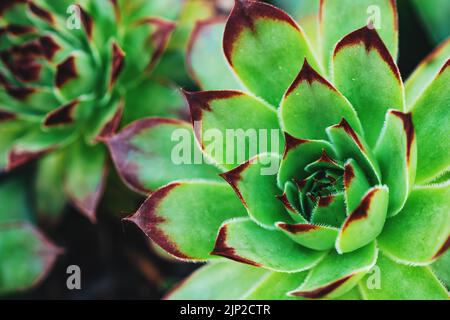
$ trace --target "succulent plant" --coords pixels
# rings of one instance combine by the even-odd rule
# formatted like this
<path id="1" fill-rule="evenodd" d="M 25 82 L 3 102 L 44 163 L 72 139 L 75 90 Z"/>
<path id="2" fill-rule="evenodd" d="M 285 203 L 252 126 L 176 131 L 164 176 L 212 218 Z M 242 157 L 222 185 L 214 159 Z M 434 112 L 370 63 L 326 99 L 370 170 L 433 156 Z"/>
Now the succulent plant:
<path id="1" fill-rule="evenodd" d="M 424 60 L 404 85 L 396 61 L 398 50 L 398 21 L 395 0 L 334 1 L 322 0 L 320 4 L 318 47 L 313 50 L 302 28 L 287 14 L 271 5 L 249 0 L 237 0 L 227 22 L 213 21 L 198 24 L 191 37 L 187 65 L 203 92 L 185 92 L 191 111 L 193 130 L 184 121 L 152 118 L 134 122 L 107 141 L 119 172 L 133 189 L 153 192 L 134 215 L 126 219 L 135 224 L 156 243 L 176 258 L 189 262 L 208 262 L 167 296 L 173 299 L 285 299 L 289 298 L 360 299 L 447 299 L 448 291 L 440 281 L 448 280 L 449 261 L 448 256 L 450 225 L 450 185 L 448 181 L 450 117 L 449 110 L 449 41 L 445 42 Z M 245 159 L 235 156 L 237 146 L 224 139 L 211 139 L 211 129 L 223 138 L 229 129 L 264 133 L 256 138 L 256 149 L 247 136 L 244 144 Z M 375 5 L 380 12 L 381 21 L 367 16 L 367 7 Z M 189 132 L 186 139 L 189 148 L 180 151 L 179 138 L 182 132 Z M 154 182 L 157 178 L 174 180 L 159 189 Z M 275 175 L 263 170 L 279 163 Z M 181 154 L 185 160 L 178 164 L 173 155 Z M 198 148 L 202 150 L 205 161 L 199 161 Z M 268 142 L 269 148 L 261 148 L 262 141 Z M 219 153 L 211 145 L 223 147 Z"/>
<path id="2" fill-rule="evenodd" d="M 36 177 L 28 171 L 28 183 L 8 177 L 4 187 L 0 185 L 0 194 L 7 202 L 0 204 L 0 293 L 27 288 L 45 277 L 59 252 L 34 226 L 36 222 L 52 222 L 57 219 L 68 201 L 92 221 L 96 221 L 96 209 L 105 187 L 108 165 L 108 153 L 103 141 L 119 127 L 142 117 L 155 116 L 184 117 L 186 104 L 181 93 L 173 82 L 181 79 L 170 76 L 183 68 L 186 44 L 184 39 L 188 36 L 196 20 L 216 15 L 216 2 L 201 0 L 135 0 L 131 3 L 123 0 L 16 0 L 0 3 L 0 173 L 8 172 L 39 156 Z M 38 208 L 28 208 L 26 216 L 18 208 L 23 200 L 30 206 L 36 201 Z M 36 181 L 30 197 L 23 199 L 14 194 L 27 194 L 31 178 Z M 157 65 L 161 61 L 170 61 L 167 67 Z M 170 56 L 181 56 L 183 60 L 172 60 Z M 174 32 L 175 39 L 169 40 Z"/>

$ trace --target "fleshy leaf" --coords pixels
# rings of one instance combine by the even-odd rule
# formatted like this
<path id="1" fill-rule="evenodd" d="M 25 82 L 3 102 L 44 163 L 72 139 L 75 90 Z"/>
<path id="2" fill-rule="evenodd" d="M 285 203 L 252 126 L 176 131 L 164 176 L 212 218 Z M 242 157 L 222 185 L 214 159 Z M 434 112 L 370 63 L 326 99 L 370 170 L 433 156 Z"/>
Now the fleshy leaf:
<path id="1" fill-rule="evenodd" d="M 210 20 L 199 21 L 192 32 L 187 51 L 187 61 L 186 65 L 191 76 L 203 90 L 236 89 L 242 89 L 242 85 L 239 82 L 228 64 L 223 52 L 222 42 L 225 25 L 225 20 L 215 18 Z"/>
<path id="2" fill-rule="evenodd" d="M 346 160 L 347 159 L 355 159 L 357 162 L 365 172 L 368 178 L 369 182 L 381 182 L 381 176 L 379 168 L 375 158 L 370 149 L 360 135 L 357 134 L 344 118 L 339 124 L 327 128 L 327 133 L 340 159 Z"/>
<path id="3" fill-rule="evenodd" d="M 68 154 L 67 163 L 65 171 L 64 184 L 65 192 L 72 203 L 87 217 L 94 223 L 96 220 L 96 209 L 101 197 L 103 193 L 107 171 L 106 166 L 106 148 L 102 145 L 93 146 L 89 147 L 83 143 L 78 143 L 72 146 Z"/>
<path id="4" fill-rule="evenodd" d="M 35 187 L 37 207 L 39 219 L 45 223 L 54 222 L 59 218 L 65 205 L 66 205 L 67 199 L 63 188 L 62 188 L 65 171 L 67 164 L 64 152 L 56 151 L 45 156 L 38 162 L 37 169 Z"/>
<path id="5" fill-rule="evenodd" d="M 372 188 L 364 195 L 358 207 L 351 212 L 342 226 L 336 242 L 336 248 L 338 252 L 350 252 L 360 248 L 372 242 L 381 232 L 385 223 L 389 200 L 389 189 L 385 186 L 380 187 L 378 186 Z"/>
<path id="6" fill-rule="evenodd" d="M 121 177 L 128 186 L 137 191 L 146 194 L 159 187 L 172 181 L 183 178 L 206 178 L 218 180 L 218 170 L 212 166 L 205 164 L 200 151 L 196 145 L 190 125 L 180 120 L 159 118 L 147 118 L 132 123 L 117 134 L 106 140 L 115 165 Z"/>
<path id="7" fill-rule="evenodd" d="M 429 1 L 411 0 L 412 4 L 416 7 L 418 13 L 421 17 L 424 23 L 435 42 L 441 41 L 450 35 L 450 28 L 448 24 L 448 16 L 450 12 L 450 3 L 445 0 L 435 0 Z"/>
<path id="8" fill-rule="evenodd" d="M 227 260 L 212 262 L 200 268 L 168 294 L 165 298 L 171 300 L 236 300 L 246 296 L 246 292 L 249 290 L 270 272 L 263 269 Z"/>
<path id="9" fill-rule="evenodd" d="M 285 182 L 295 178 L 299 180 L 306 178 L 309 174 L 305 169 L 306 166 L 312 162 L 320 158 L 324 150 L 325 150 L 328 155 L 334 157 L 335 153 L 333 147 L 329 142 L 320 140 L 304 140 L 295 138 L 286 133 L 285 136 L 285 148 L 279 171 L 277 180 L 280 187 L 284 186 Z"/>
<path id="10" fill-rule="evenodd" d="M 223 45 L 226 58 L 245 86 L 256 95 L 261 97 L 274 106 L 278 106 L 285 91 L 298 73 L 305 58 L 307 58 L 310 63 L 316 70 L 320 70 L 303 32 L 297 24 L 284 12 L 270 5 L 258 1 L 244 0 L 239 0 L 232 11 L 225 28 Z"/>
<path id="11" fill-rule="evenodd" d="M 346 218 L 346 209 L 345 198 L 343 193 L 339 193 L 331 195 L 322 197 L 318 200 L 317 204 L 313 210 L 311 216 L 311 220 L 314 224 L 330 226 L 338 228 L 342 225 Z"/>
<path id="12" fill-rule="evenodd" d="M 299 286 L 304 280 L 309 272 L 304 271 L 304 272 L 295 273 L 291 273 L 269 272 L 265 274 L 263 278 L 242 297 L 243 299 L 248 300 L 297 300 L 302 298 L 296 298 L 288 296 L 287 293 L 292 290 Z"/>
<path id="13" fill-rule="evenodd" d="M 420 97 L 423 92 L 431 83 L 450 55 L 450 38 L 448 38 L 422 61 L 408 79 L 405 84 L 406 105 L 408 110 L 413 106 L 415 101 Z"/>
<path id="14" fill-rule="evenodd" d="M 376 31 L 367 27 L 364 27 L 345 36 L 336 46 L 333 57 L 333 67 L 334 83 L 336 87 L 350 102 L 356 111 L 363 127 L 367 143 L 373 147 L 377 141 L 385 119 L 388 108 L 404 111 L 404 90 L 399 70 L 385 45 Z"/>
<path id="15" fill-rule="evenodd" d="M 387 221 L 383 231 L 378 240 L 380 248 L 398 261 L 410 264 L 428 264 L 443 254 L 448 248 L 450 244 L 450 204 L 448 200 L 450 197 L 450 184 L 440 186 L 432 186 L 418 188 L 412 191 L 404 207 L 400 213 Z"/>
<path id="16" fill-rule="evenodd" d="M 429 267 L 410 266 L 399 264 L 390 259 L 381 252 L 375 266 L 379 268 L 379 280 L 380 287 L 372 287 L 370 277 L 372 276 L 369 273 L 360 283 L 360 288 L 362 291 L 364 298 L 372 300 L 448 300 L 448 294 L 446 290 L 439 282 Z"/>
<path id="17" fill-rule="evenodd" d="M 240 262 L 268 269 L 273 271 L 286 272 L 299 272 L 309 269 L 318 263 L 323 257 L 325 253 L 308 249 L 297 244 L 284 235 L 281 231 L 269 230 L 260 227 L 248 218 L 242 218 L 229 221 L 223 224 L 218 234 L 214 249 L 211 254 L 218 255 Z"/>
<path id="18" fill-rule="evenodd" d="M 205 153 L 213 159 L 215 163 L 229 170 L 239 165 L 260 153 L 268 152 L 281 153 L 285 144 L 279 126 L 277 115 L 275 110 L 263 101 L 239 91 L 203 91 L 194 93 L 185 93 L 190 107 L 196 138 Z"/>
<path id="19" fill-rule="evenodd" d="M 332 84 L 318 74 L 305 60 L 304 64 L 299 74 L 285 94 L 281 103 L 280 112 L 284 130 L 291 135 L 305 139 L 311 139 L 322 140 L 327 139 L 326 128 L 339 122 L 342 118 L 346 119 L 356 132 L 362 135 L 362 129 L 356 113 L 346 98 L 336 90 Z"/>
<path id="20" fill-rule="evenodd" d="M 49 132 L 44 132 L 39 128 L 33 129 L 27 131 L 27 133 L 15 140 L 14 143 L 9 150 L 8 154 L 6 170 L 11 170 L 32 160 L 40 156 L 69 142 L 73 136 L 71 131 L 64 130 L 60 131 L 60 130 Z"/>
<path id="21" fill-rule="evenodd" d="M 247 209 L 250 217 L 258 224 L 266 228 L 271 229 L 275 228 L 274 223 L 280 221 L 291 221 L 284 207 L 282 202 L 276 199 L 280 192 L 276 183 L 276 174 L 278 170 L 279 156 L 276 154 L 263 154 L 254 157 L 248 161 L 234 169 L 221 175 L 233 188 Z"/>
<path id="22" fill-rule="evenodd" d="M 124 115 L 123 113 L 122 125 L 126 125 L 137 120 L 148 117 L 171 117 L 187 119 L 188 117 L 189 110 L 182 93 L 175 84 L 156 80 L 152 78 L 146 78 L 134 87 L 129 89 L 126 93 Z"/>
<path id="23" fill-rule="evenodd" d="M 398 20 L 395 0 L 360 0 L 356 1 L 350 0 L 342 0 L 338 1 L 328 0 L 322 0 L 320 3 L 319 15 L 320 29 L 322 40 L 323 59 L 325 67 L 329 65 L 333 51 L 338 41 L 351 32 L 366 25 L 376 29 L 380 33 L 380 37 L 386 45 L 391 55 L 395 58 L 398 53 Z"/>
<path id="24" fill-rule="evenodd" d="M 448 59 L 437 76 L 416 102 L 412 109 L 413 121 L 416 132 L 418 153 L 416 183 L 421 184 L 439 176 L 450 168 L 450 139 L 446 138 L 450 136 L 450 110 L 448 107 L 450 104 L 450 92 L 447 87 L 450 80 L 450 59 Z"/>
<path id="25" fill-rule="evenodd" d="M 289 295 L 310 298 L 335 298 L 344 294 L 353 288 L 357 283 L 373 266 L 377 259 L 378 251 L 375 244 L 373 243 L 353 252 L 340 255 L 335 251 L 331 251 L 320 263 L 311 270 L 303 284 L 298 288 L 290 292 Z"/>
<path id="26" fill-rule="evenodd" d="M 45 279 L 61 250 L 52 243 L 31 225 L 26 223 L 4 223 L 0 225 L 0 295 L 26 289 L 36 285 Z"/>
<path id="27" fill-rule="evenodd" d="M 376 147 L 375 154 L 379 164 L 383 183 L 387 185 L 389 189 L 389 203 L 388 216 L 396 215 L 402 208 L 414 183 L 417 161 L 417 148 L 413 123 L 411 113 L 407 114 L 394 110 L 390 110 L 386 117 L 386 123 Z"/>
<path id="28" fill-rule="evenodd" d="M 126 53 L 125 61 L 122 73 L 119 79 L 126 85 L 133 80 L 141 73 L 151 71 L 155 66 L 162 54 L 169 40 L 175 25 L 173 22 L 153 17 L 139 20 L 133 24 L 132 28 L 129 29 L 123 42 L 123 49 Z"/>
<path id="29" fill-rule="evenodd" d="M 450 261 L 450 250 L 447 250 L 444 254 L 437 259 L 431 266 L 432 269 L 435 273 L 438 278 L 446 285 L 447 289 L 449 289 L 450 291 L 450 267 L 449 269 Z"/>
<path id="30" fill-rule="evenodd" d="M 34 212 L 29 190 L 29 178 L 25 171 L 25 174 L 7 176 L 3 176 L 0 182 L 0 225 L 9 221 L 32 221 Z"/>
<path id="31" fill-rule="evenodd" d="M 339 232 L 338 229 L 332 227 L 315 225 L 311 224 L 295 224 L 277 223 L 277 227 L 285 233 L 289 238 L 303 246 L 315 250 L 328 250 L 334 248 L 335 242 Z"/>
<path id="32" fill-rule="evenodd" d="M 203 261 L 211 258 L 210 253 L 213 249 L 216 236 L 221 224 L 228 219 L 247 215 L 244 207 L 234 193 L 231 187 L 225 183 L 193 181 L 189 182 L 175 182 L 158 189 L 146 200 L 135 214 L 126 220 L 134 222 L 143 232 L 162 248 L 175 257 L 184 260 L 193 261 Z"/>
<path id="33" fill-rule="evenodd" d="M 370 188 L 370 185 L 364 173 L 355 160 L 349 159 L 345 165 L 344 176 L 344 185 L 345 193 L 346 211 L 347 215 L 351 213 L 360 203 L 363 197 Z"/>

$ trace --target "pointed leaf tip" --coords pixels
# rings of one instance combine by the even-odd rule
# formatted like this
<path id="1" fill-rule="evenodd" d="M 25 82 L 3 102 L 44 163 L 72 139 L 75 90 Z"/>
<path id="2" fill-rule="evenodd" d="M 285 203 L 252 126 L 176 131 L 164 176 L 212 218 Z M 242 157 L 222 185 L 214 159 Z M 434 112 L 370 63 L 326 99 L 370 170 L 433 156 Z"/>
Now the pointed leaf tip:
<path id="1" fill-rule="evenodd" d="M 324 78 L 315 70 L 311 66 L 308 62 L 306 58 L 305 59 L 302 68 L 296 78 L 287 91 L 284 98 L 288 96 L 298 87 L 301 82 L 306 82 L 311 85 L 314 82 L 318 82 L 326 86 L 335 92 L 336 90 L 333 85 Z"/>
<path id="2" fill-rule="evenodd" d="M 242 263 L 258 267 L 262 266 L 261 265 L 249 259 L 242 257 L 237 254 L 235 249 L 231 247 L 226 243 L 227 237 L 227 225 L 225 225 L 220 228 L 215 244 L 213 251 L 212 250 L 211 255 L 216 255 L 220 256 Z"/>
<path id="3" fill-rule="evenodd" d="M 364 44 L 367 53 L 372 50 L 376 50 L 389 67 L 394 75 L 398 82 L 401 82 L 401 76 L 398 68 L 395 62 L 386 46 L 381 38 L 375 28 L 370 28 L 369 26 L 365 26 L 361 28 L 352 32 L 339 41 L 335 48 L 333 55 L 335 59 L 340 51 L 347 47 L 353 46 L 361 43 Z"/>
<path id="4" fill-rule="evenodd" d="M 295 21 L 287 14 L 274 6 L 257 1 L 249 0 L 236 0 L 235 5 L 229 17 L 225 29 L 223 46 L 225 55 L 230 64 L 233 65 L 233 60 L 232 55 L 234 48 L 234 43 L 244 29 L 249 29 L 253 32 L 255 32 L 255 20 L 259 18 L 268 18 L 285 22 L 297 29 L 299 28 Z"/>

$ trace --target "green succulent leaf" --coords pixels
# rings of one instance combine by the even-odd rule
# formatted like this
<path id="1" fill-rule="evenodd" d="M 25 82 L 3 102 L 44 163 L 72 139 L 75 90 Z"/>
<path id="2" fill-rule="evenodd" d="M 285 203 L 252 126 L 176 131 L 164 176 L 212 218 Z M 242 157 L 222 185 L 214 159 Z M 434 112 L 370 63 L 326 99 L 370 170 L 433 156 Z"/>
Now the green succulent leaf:
<path id="1" fill-rule="evenodd" d="M 311 222 L 317 225 L 331 226 L 339 229 L 346 218 L 346 207 L 345 198 L 343 193 L 339 193 L 328 196 L 321 197 L 316 206 L 313 210 L 311 216 Z"/>
<path id="2" fill-rule="evenodd" d="M 8 177 L 3 176 L 0 181 L 0 225 L 1 225 L 10 221 L 32 221 L 34 211 L 30 199 L 30 194 L 28 178 L 25 174 L 19 174 L 21 175 Z"/>
<path id="3" fill-rule="evenodd" d="M 340 159 L 354 159 L 359 164 L 366 174 L 370 182 L 381 182 L 381 177 L 380 170 L 377 162 L 370 148 L 362 137 L 355 132 L 345 119 L 341 119 L 343 120 L 338 124 L 327 128 L 326 131 L 335 149 L 337 154 Z"/>
<path id="4" fill-rule="evenodd" d="M 151 78 L 146 78 L 134 87 L 127 90 L 125 97 L 125 106 L 122 121 L 122 125 L 126 125 L 132 122 L 143 118 L 152 117 L 164 117 L 185 118 L 188 113 L 188 108 L 183 95 L 176 85 L 167 81 L 158 80 Z"/>
<path id="5" fill-rule="evenodd" d="M 448 38 L 423 60 L 407 80 L 405 84 L 406 105 L 408 109 L 414 106 L 414 102 L 419 98 L 424 91 L 431 83 L 447 60 L 450 55 L 450 38 Z"/>
<path id="6" fill-rule="evenodd" d="M 288 296 L 287 293 L 300 285 L 305 279 L 308 273 L 309 272 L 303 271 L 305 272 L 291 273 L 271 272 L 267 272 L 261 280 L 252 287 L 242 298 L 246 300 L 298 300 L 302 298 Z"/>
<path id="7" fill-rule="evenodd" d="M 218 165 L 229 170 L 239 165 L 260 153 L 266 152 L 281 153 L 285 144 L 279 126 L 276 111 L 263 101 L 239 91 L 203 91 L 194 93 L 185 93 L 190 107 L 196 138 L 204 151 Z M 248 117 L 249 113 L 253 116 Z"/>
<path id="8" fill-rule="evenodd" d="M 61 250 L 52 243 L 37 230 L 28 223 L 2 223 L 0 226 L 0 296 L 21 289 L 27 289 L 41 282 L 48 274 Z"/>
<path id="9" fill-rule="evenodd" d="M 279 187 L 284 186 L 285 182 L 295 178 L 300 179 L 306 178 L 309 174 L 305 169 L 306 166 L 311 163 L 320 158 L 324 151 L 329 155 L 335 155 L 334 149 L 329 142 L 320 140 L 310 140 L 298 139 L 287 134 L 285 134 L 285 142 L 286 140 L 285 148 L 279 170 L 277 179 Z"/>
<path id="10" fill-rule="evenodd" d="M 175 27 L 174 23 L 163 19 L 152 17 L 139 20 L 130 27 L 123 41 L 123 49 L 127 54 L 120 79 L 121 82 L 127 83 L 139 77 L 139 73 L 151 71 L 155 66 L 168 43 L 171 33 Z M 151 39 L 149 47 L 149 39 Z"/>
<path id="11" fill-rule="evenodd" d="M 196 145 L 190 125 L 180 120 L 160 118 L 146 118 L 132 123 L 123 129 L 117 134 L 110 137 L 106 141 L 118 172 L 125 183 L 134 190 L 146 194 L 172 181 L 183 178 L 201 178 L 217 180 L 219 171 L 212 166 L 206 164 L 201 157 L 201 152 Z"/>
<path id="12" fill-rule="evenodd" d="M 201 88 L 203 90 L 218 90 L 223 88 L 241 90 L 242 86 L 236 78 L 225 57 L 223 51 L 222 42 L 225 25 L 224 19 L 210 19 L 203 21 L 199 21 L 192 32 L 187 52 L 187 67 L 192 77 Z"/>
<path id="13" fill-rule="evenodd" d="M 427 1 L 413 0 L 412 3 L 416 8 L 419 15 L 422 19 L 424 23 L 432 37 L 437 43 L 449 36 L 450 32 L 450 28 L 448 24 L 448 16 L 450 12 L 450 2 L 443 0 L 437 0 Z"/>
<path id="14" fill-rule="evenodd" d="M 285 94 L 281 103 L 280 112 L 282 124 L 285 131 L 293 136 L 308 139 L 323 140 L 327 138 L 325 130 L 328 127 L 337 123 L 344 117 L 358 134 L 362 135 L 362 129 L 356 113 L 346 98 L 339 93 L 329 82 L 318 74 L 305 60 L 304 64 L 299 74 Z"/>
<path id="15" fill-rule="evenodd" d="M 338 229 L 332 227 L 309 224 L 288 224 L 279 222 L 281 223 L 277 223 L 277 227 L 281 230 L 291 239 L 301 245 L 308 248 L 315 250 L 328 250 L 334 248 L 337 237 L 339 233 Z"/>
<path id="16" fill-rule="evenodd" d="M 379 269 L 380 282 L 380 287 L 372 287 L 368 285 L 370 282 L 367 275 L 360 283 L 360 288 L 365 299 L 374 300 L 448 300 L 448 294 L 446 289 L 442 286 L 429 267 L 409 266 L 396 263 L 384 254 L 380 253 L 376 265 Z"/>
<path id="17" fill-rule="evenodd" d="M 437 259 L 431 266 L 437 277 L 446 285 L 447 289 L 450 289 L 450 270 L 448 266 L 450 265 L 450 250 L 447 250 L 444 254 Z"/>
<path id="18" fill-rule="evenodd" d="M 244 207 L 234 193 L 231 187 L 225 183 L 202 181 L 187 181 L 185 182 L 175 182 L 167 185 L 157 190 L 148 198 L 134 215 L 126 220 L 134 222 L 139 228 L 157 244 L 173 256 L 180 259 L 190 261 L 203 261 L 211 258 L 210 253 L 213 249 L 217 233 L 223 222 L 231 218 L 246 216 L 247 214 Z M 189 229 L 189 233 L 184 232 Z"/>
<path id="19" fill-rule="evenodd" d="M 403 207 L 414 183 L 417 161 L 417 147 L 413 122 L 411 113 L 407 114 L 394 110 L 390 110 L 386 117 L 386 123 L 376 147 L 375 152 L 376 157 L 380 166 L 383 183 L 389 187 L 389 203 L 388 216 L 396 215 Z"/>
<path id="20" fill-rule="evenodd" d="M 448 88 L 448 84 L 450 80 L 450 59 L 448 59 L 434 80 L 417 100 L 411 110 L 417 138 L 417 145 L 418 151 L 416 183 L 421 184 L 434 179 L 445 173 L 450 167 L 450 154 L 448 151 L 450 148 L 450 140 L 445 138 L 450 136 L 450 112 L 448 106 L 450 103 L 450 94 Z"/>
<path id="21" fill-rule="evenodd" d="M 102 195 L 105 183 L 107 173 L 106 164 L 106 153 L 103 145 L 98 145 L 94 147 L 90 147 L 83 143 L 79 143 L 71 146 L 68 152 L 68 156 L 66 160 L 66 164 L 64 180 L 64 185 L 65 191 L 69 199 L 84 215 L 94 222 L 96 219 L 96 209 Z"/>
<path id="22" fill-rule="evenodd" d="M 335 298 L 340 296 L 351 290 L 374 265 L 377 259 L 378 251 L 375 244 L 373 243 L 353 252 L 340 255 L 334 251 L 330 252 L 319 264 L 312 269 L 306 278 L 304 283 L 296 289 L 290 292 L 289 295 L 308 298 Z"/>
<path id="23" fill-rule="evenodd" d="M 60 187 L 63 185 L 67 158 L 64 152 L 59 151 L 43 156 L 38 163 L 35 186 L 37 211 L 39 216 L 39 220 L 47 222 L 54 222 L 59 218 L 62 211 L 68 200 L 64 190 L 65 189 Z"/>
<path id="24" fill-rule="evenodd" d="M 389 200 L 389 189 L 385 186 L 376 186 L 371 189 L 365 194 L 360 203 L 348 216 L 341 228 L 336 243 L 336 248 L 338 252 L 351 252 L 364 246 L 376 239 L 383 229 L 386 219 Z"/>
<path id="25" fill-rule="evenodd" d="M 268 229 L 275 229 L 274 223 L 280 221 L 291 221 L 282 202 L 277 199 L 280 191 L 277 186 L 276 181 L 276 175 L 269 171 L 269 167 L 279 163 L 279 156 L 276 154 L 262 154 L 254 157 L 236 168 L 221 175 L 234 189 L 246 208 L 250 217 L 258 224 Z M 278 167 L 271 169 L 277 172 Z"/>
<path id="26" fill-rule="evenodd" d="M 412 191 L 404 207 L 400 213 L 394 217 L 387 220 L 386 224 L 383 231 L 378 240 L 380 248 L 387 254 L 392 257 L 397 261 L 408 264 L 428 264 L 446 252 L 450 243 L 450 205 L 448 200 L 450 196 L 450 184 L 416 188 Z"/>
<path id="27" fill-rule="evenodd" d="M 392 57 L 376 30 L 371 29 L 366 26 L 347 35 L 337 44 L 333 54 L 332 69 L 335 86 L 350 102 L 358 114 L 364 130 L 366 141 L 372 148 L 377 141 L 385 119 L 385 114 L 389 108 L 404 111 L 404 90 L 399 70 Z"/>
<path id="28" fill-rule="evenodd" d="M 336 44 L 345 36 L 351 32 L 361 27 L 370 25 L 377 30 L 390 53 L 394 58 L 398 55 L 398 19 L 397 15 L 396 2 L 391 0 L 360 0 L 356 1 L 348 0 L 335 1 L 329 0 L 322 0 L 320 4 L 319 16 L 323 55 L 323 59 L 325 66 L 329 65 Z"/>
<path id="29" fill-rule="evenodd" d="M 179 286 L 178 286 L 164 298 L 171 300 L 232 300 L 245 298 L 248 291 L 252 289 L 254 285 L 263 279 L 270 273 L 266 270 L 228 260 L 214 261 L 202 267 L 195 272 Z"/>
<path id="30" fill-rule="evenodd" d="M 318 263 L 323 257 L 325 252 L 311 250 L 303 247 L 297 244 L 284 235 L 281 231 L 268 230 L 260 227 L 248 218 L 242 218 L 229 221 L 223 224 L 219 231 L 215 245 L 212 254 L 222 256 L 240 262 L 265 268 L 273 271 L 284 272 L 300 272 L 309 269 Z"/>
<path id="31" fill-rule="evenodd" d="M 224 38 L 224 50 L 226 58 L 244 85 L 257 96 L 261 97 L 274 106 L 278 106 L 286 89 L 292 82 L 300 69 L 305 57 L 315 69 L 319 70 L 317 61 L 313 54 L 302 30 L 286 13 L 270 5 L 258 1 L 244 0 L 238 0 L 232 12 L 225 27 Z"/>
<path id="32" fill-rule="evenodd" d="M 345 201 L 346 205 L 346 214 L 348 215 L 356 209 L 359 205 L 363 197 L 371 187 L 363 171 L 355 160 L 349 159 L 345 165 L 344 176 Z"/>
<path id="33" fill-rule="evenodd" d="M 25 133 L 17 137 L 12 144 L 12 140 L 6 141 L 3 157 L 7 159 L 5 162 L 5 167 L 1 168 L 4 170 L 11 170 L 52 150 L 68 143 L 73 137 L 72 132 L 65 130 L 57 130 L 50 132 L 45 132 L 36 127 L 29 130 Z"/>

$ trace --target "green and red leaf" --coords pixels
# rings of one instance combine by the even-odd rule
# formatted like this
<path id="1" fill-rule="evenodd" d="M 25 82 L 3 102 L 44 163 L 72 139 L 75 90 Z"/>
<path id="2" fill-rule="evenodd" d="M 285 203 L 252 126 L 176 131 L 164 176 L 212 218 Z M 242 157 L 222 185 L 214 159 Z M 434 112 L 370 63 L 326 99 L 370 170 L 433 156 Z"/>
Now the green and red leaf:
<path id="1" fill-rule="evenodd" d="M 219 231 L 214 248 L 211 254 L 225 257 L 229 259 L 279 272 L 300 272 L 309 269 L 318 263 L 323 257 L 325 252 L 311 250 L 301 246 L 291 240 L 280 231 L 274 230 L 268 230 L 260 227 L 248 218 L 233 219 L 223 224 Z"/>
<path id="2" fill-rule="evenodd" d="M 385 115 L 388 108 L 404 111 L 404 90 L 400 74 L 397 65 L 376 30 L 364 27 L 345 36 L 335 47 L 332 67 L 334 83 L 336 87 L 350 102 L 356 111 L 363 127 L 367 143 L 373 147 L 377 141 L 385 120 Z"/>
<path id="3" fill-rule="evenodd" d="M 191 76 L 201 88 L 203 90 L 238 89 L 242 89 L 242 86 L 237 79 L 230 68 L 223 52 L 222 41 L 226 20 L 219 18 L 211 19 L 197 22 L 191 34 L 186 54 L 187 60 L 186 65 Z"/>
<path id="4" fill-rule="evenodd" d="M 433 81 L 417 100 L 411 110 L 413 117 L 413 121 L 417 139 L 417 168 L 416 183 L 419 184 L 425 183 L 437 178 L 450 169 L 450 139 L 446 138 L 450 136 L 450 110 L 448 107 L 450 103 L 450 92 L 447 85 L 450 81 L 450 59 L 448 59 Z"/>
<path id="5" fill-rule="evenodd" d="M 248 161 L 237 167 L 221 175 L 233 188 L 247 210 L 250 217 L 258 224 L 267 229 L 275 229 L 274 224 L 279 221 L 291 221 L 282 202 L 276 199 L 280 192 L 277 186 L 276 179 L 276 174 L 278 171 L 279 155 L 275 154 L 262 154 L 252 158 Z M 271 168 L 272 172 L 265 173 L 265 171 L 269 171 Z"/>
<path id="6" fill-rule="evenodd" d="M 328 127 L 337 123 L 344 117 L 357 132 L 362 135 L 362 128 L 355 111 L 346 98 L 335 89 L 333 85 L 315 71 L 309 64 L 306 59 L 299 74 L 285 94 L 281 103 L 280 115 L 284 130 L 291 135 L 305 139 L 326 139 L 327 137 L 325 130 Z"/>
<path id="7" fill-rule="evenodd" d="M 378 255 L 378 251 L 375 244 L 373 243 L 350 253 L 340 254 L 334 251 L 330 252 L 319 264 L 312 269 L 306 278 L 305 282 L 299 287 L 288 294 L 288 295 L 313 299 L 322 298 L 336 298 L 351 290 L 368 271 L 375 265 Z"/>
<path id="8" fill-rule="evenodd" d="M 399 264 L 392 260 L 386 255 L 381 253 L 376 263 L 378 270 L 379 281 L 380 287 L 373 287 L 369 286 L 370 280 L 368 274 L 360 283 L 360 289 L 365 299 L 374 300 L 448 300 L 448 294 L 446 289 L 438 280 L 429 267 L 411 266 Z"/>
<path id="9" fill-rule="evenodd" d="M 286 13 L 270 5 L 258 1 L 246 0 L 239 0 L 231 13 L 225 28 L 223 45 L 226 58 L 244 85 L 257 96 L 261 97 L 274 106 L 278 106 L 284 93 L 298 73 L 305 57 L 315 69 L 319 70 L 317 61 L 302 30 Z"/>
<path id="10" fill-rule="evenodd" d="M 225 183 L 201 181 L 191 181 L 187 182 L 174 182 L 163 187 L 154 192 L 142 205 L 134 215 L 126 219 L 135 223 L 148 237 L 173 256 L 180 259 L 190 261 L 204 261 L 211 258 L 210 253 L 213 249 L 217 233 L 223 222 L 231 218 L 246 216 L 247 214 L 244 207 L 234 193 L 231 187 Z"/>
<path id="11" fill-rule="evenodd" d="M 251 289 L 270 273 L 266 270 L 228 260 L 221 260 L 212 262 L 204 266 L 199 269 L 169 292 L 165 299 L 172 300 L 234 300 L 246 298 L 247 292 Z"/>

